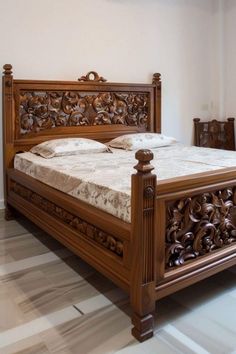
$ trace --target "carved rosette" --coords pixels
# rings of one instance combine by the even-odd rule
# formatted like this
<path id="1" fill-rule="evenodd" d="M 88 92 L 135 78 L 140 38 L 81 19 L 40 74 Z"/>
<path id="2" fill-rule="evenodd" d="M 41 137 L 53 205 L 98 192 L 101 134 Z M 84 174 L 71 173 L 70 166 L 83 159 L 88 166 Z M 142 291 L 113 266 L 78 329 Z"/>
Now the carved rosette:
<path id="1" fill-rule="evenodd" d="M 81 234 L 87 238 L 94 241 L 103 247 L 111 251 L 117 255 L 121 257 L 123 256 L 123 242 L 115 237 L 106 233 L 102 230 L 89 223 L 78 217 L 70 213 L 61 207 L 44 198 L 38 194 L 23 186 L 15 182 L 11 182 L 11 188 L 14 192 L 20 196 L 38 207 L 42 210 L 55 217 L 56 217 L 72 228 L 76 230 Z"/>
<path id="2" fill-rule="evenodd" d="M 167 210 L 166 248 L 166 268 L 183 265 L 188 260 L 204 255 L 215 250 L 226 246 L 236 241 L 236 188 L 228 188 L 226 189 L 217 191 L 210 193 L 205 193 L 192 197 L 181 199 L 169 204 Z"/>
<path id="3" fill-rule="evenodd" d="M 21 91 L 20 96 L 19 118 L 20 120 L 20 134 L 26 134 L 32 132 L 37 132 L 61 126 L 77 126 L 100 125 L 110 125 L 119 124 L 129 126 L 135 126 L 147 128 L 148 124 L 149 104 L 148 106 L 149 98 L 148 93 L 113 93 L 115 92 L 91 93 L 77 91 L 37 92 L 31 92 Z"/>

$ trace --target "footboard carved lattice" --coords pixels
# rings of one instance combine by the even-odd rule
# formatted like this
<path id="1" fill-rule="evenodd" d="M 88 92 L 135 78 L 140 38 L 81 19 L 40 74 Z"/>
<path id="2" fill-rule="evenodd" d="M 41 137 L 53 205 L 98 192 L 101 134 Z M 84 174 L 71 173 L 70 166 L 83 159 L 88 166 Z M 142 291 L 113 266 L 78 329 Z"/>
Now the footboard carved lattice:
<path id="1" fill-rule="evenodd" d="M 167 207 L 166 251 L 165 260 L 166 258 L 166 268 L 183 265 L 187 260 L 196 258 L 212 251 L 226 246 L 236 241 L 236 188 L 227 188 L 227 189 L 215 191 L 210 193 L 204 193 L 191 197 L 181 199 L 171 203 Z"/>

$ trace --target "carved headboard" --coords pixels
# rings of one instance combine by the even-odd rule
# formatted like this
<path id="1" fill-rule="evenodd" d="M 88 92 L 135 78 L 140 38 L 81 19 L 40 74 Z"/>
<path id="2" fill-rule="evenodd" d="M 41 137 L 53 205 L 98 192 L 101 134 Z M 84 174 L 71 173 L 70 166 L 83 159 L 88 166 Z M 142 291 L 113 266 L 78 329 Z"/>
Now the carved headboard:
<path id="1" fill-rule="evenodd" d="M 109 83 L 95 72 L 91 72 L 74 82 L 66 81 L 14 80 L 12 73 L 12 67 L 9 63 L 4 66 L 3 85 L 3 108 L 5 168 L 11 167 L 15 153 L 28 150 L 33 146 L 43 141 L 63 137 L 86 137 L 105 142 L 122 134 L 148 131 L 161 132 L 161 87 L 160 74 L 154 74 L 152 84 L 135 84 Z"/>

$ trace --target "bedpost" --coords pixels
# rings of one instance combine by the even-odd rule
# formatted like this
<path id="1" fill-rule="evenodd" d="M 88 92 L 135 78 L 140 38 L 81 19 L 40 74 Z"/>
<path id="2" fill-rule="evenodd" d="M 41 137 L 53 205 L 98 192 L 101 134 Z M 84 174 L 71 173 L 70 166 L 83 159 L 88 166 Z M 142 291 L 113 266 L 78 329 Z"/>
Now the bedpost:
<path id="1" fill-rule="evenodd" d="M 200 141 L 199 130 L 197 128 L 200 122 L 200 118 L 195 118 L 193 119 L 194 123 L 194 145 L 196 146 L 200 146 Z"/>
<path id="2" fill-rule="evenodd" d="M 153 158 L 153 153 L 149 150 L 144 149 L 136 152 L 135 156 L 139 163 L 134 167 L 138 172 L 132 175 L 132 190 L 131 207 L 132 213 L 131 217 L 132 229 L 132 260 L 131 283 L 130 295 L 133 312 L 132 320 L 133 326 L 132 333 L 137 340 L 143 341 L 153 336 L 153 314 L 155 310 L 155 247 L 154 243 L 155 231 L 155 221 L 154 217 L 156 206 L 155 200 L 156 190 L 156 176 L 151 171 L 155 168 L 149 163 Z"/>
<path id="3" fill-rule="evenodd" d="M 155 114 L 154 125 L 154 132 L 161 133 L 161 89 L 162 85 L 161 80 L 161 74 L 159 73 L 154 73 L 153 75 L 152 84 L 156 85 L 155 86 L 154 95 L 154 110 Z"/>
<path id="4" fill-rule="evenodd" d="M 12 167 L 12 156 L 14 155 L 13 150 L 14 131 L 13 120 L 13 86 L 12 65 L 10 64 L 5 64 L 3 67 L 4 70 L 3 75 L 3 113 L 2 117 L 3 121 L 3 152 L 4 158 L 3 162 L 4 166 L 3 171 L 4 169 L 4 189 L 5 211 L 5 216 L 6 220 L 11 220 L 14 216 L 14 211 L 12 207 L 8 205 L 7 200 L 7 176 L 6 178 L 7 168 Z"/>

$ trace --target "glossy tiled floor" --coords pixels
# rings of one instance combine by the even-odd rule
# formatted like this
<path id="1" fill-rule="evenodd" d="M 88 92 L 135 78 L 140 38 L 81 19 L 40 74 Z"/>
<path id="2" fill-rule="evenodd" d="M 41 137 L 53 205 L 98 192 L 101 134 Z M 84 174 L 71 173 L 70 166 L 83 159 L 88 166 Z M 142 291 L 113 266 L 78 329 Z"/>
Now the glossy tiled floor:
<path id="1" fill-rule="evenodd" d="M 127 295 L 85 263 L 37 228 L 24 219 L 7 222 L 0 216 L 0 354 L 46 354 L 50 353 L 61 354 L 105 354 L 112 353 L 129 354 L 155 354 L 193 353 L 204 354 L 236 354 L 236 268 L 232 268 L 209 279 L 179 292 L 157 303 L 155 337 L 141 344 L 130 335 L 130 308 Z"/>

